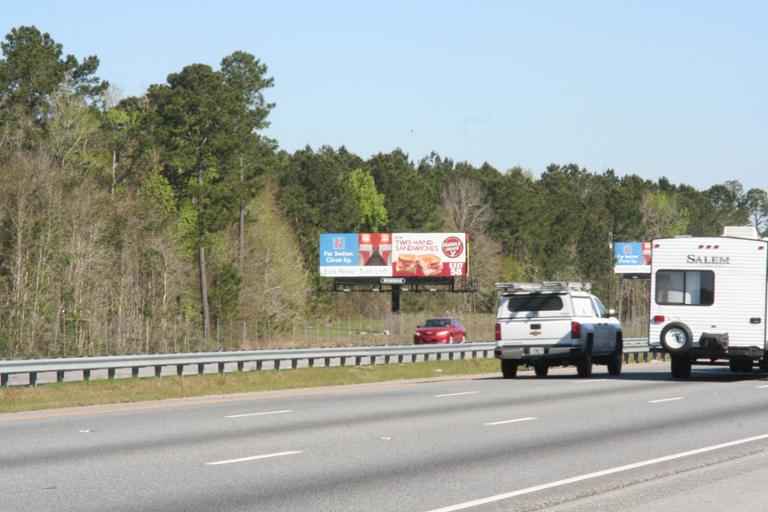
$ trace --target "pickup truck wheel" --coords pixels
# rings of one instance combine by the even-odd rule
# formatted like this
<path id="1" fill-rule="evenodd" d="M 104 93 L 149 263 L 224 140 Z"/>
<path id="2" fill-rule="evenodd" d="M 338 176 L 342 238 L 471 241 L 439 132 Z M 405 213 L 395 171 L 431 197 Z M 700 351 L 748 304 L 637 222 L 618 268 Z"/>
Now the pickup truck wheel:
<path id="1" fill-rule="evenodd" d="M 691 367 L 692 363 L 689 354 L 671 354 L 671 370 L 673 378 L 689 378 L 691 374 Z"/>
<path id="2" fill-rule="evenodd" d="M 519 363 L 517 360 L 507 359 L 501 359 L 501 368 L 502 374 L 505 379 L 512 379 L 516 377 L 517 373 L 517 368 Z"/>
<path id="3" fill-rule="evenodd" d="M 549 365 L 545 362 L 538 362 L 534 364 L 534 370 L 537 377 L 541 378 L 546 377 L 548 373 Z"/>
<path id="4" fill-rule="evenodd" d="M 610 356 L 607 366 L 608 371 L 609 375 L 618 375 L 621 373 L 623 361 L 623 343 L 621 334 L 617 334 L 614 354 Z"/>
<path id="5" fill-rule="evenodd" d="M 590 334 L 589 336 L 584 354 L 581 355 L 577 362 L 577 372 L 578 376 L 583 378 L 590 377 L 592 373 L 592 366 L 593 362 L 592 357 L 592 348 L 593 342 L 592 337 Z"/>

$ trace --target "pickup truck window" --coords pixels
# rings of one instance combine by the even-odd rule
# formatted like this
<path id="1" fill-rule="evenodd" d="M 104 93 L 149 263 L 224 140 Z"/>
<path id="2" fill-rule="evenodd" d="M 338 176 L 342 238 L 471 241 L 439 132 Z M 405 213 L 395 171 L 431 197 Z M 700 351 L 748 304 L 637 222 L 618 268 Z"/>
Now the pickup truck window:
<path id="1" fill-rule="evenodd" d="M 563 307 L 563 302 L 560 296 L 555 294 L 526 294 L 524 295 L 515 295 L 510 297 L 507 304 L 509 311 L 514 312 L 528 312 L 551 311 L 560 311 Z"/>
<path id="2" fill-rule="evenodd" d="M 574 310 L 574 316 L 589 317 L 594 316 L 594 314 L 591 301 L 589 297 L 572 297 L 572 301 Z"/>

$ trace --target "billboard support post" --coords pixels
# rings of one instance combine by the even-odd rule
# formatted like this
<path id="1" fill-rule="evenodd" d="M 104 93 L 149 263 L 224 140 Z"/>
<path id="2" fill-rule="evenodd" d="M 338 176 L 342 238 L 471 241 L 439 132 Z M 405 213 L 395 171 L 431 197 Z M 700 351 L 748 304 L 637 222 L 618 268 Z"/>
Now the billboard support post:
<path id="1" fill-rule="evenodd" d="M 400 299 L 401 285 L 392 285 L 391 294 L 391 310 L 393 314 L 399 314 L 400 310 Z"/>

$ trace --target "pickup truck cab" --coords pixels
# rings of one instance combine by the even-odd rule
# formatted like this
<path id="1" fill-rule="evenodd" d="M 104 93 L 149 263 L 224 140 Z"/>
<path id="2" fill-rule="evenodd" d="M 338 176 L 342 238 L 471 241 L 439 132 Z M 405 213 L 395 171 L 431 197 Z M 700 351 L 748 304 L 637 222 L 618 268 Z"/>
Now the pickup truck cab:
<path id="1" fill-rule="evenodd" d="M 579 377 L 591 376 L 593 364 L 606 364 L 610 375 L 620 375 L 623 358 L 623 346 L 621 325 L 613 310 L 606 310 L 600 300 L 589 292 L 591 286 L 587 283 L 561 282 L 545 282 L 541 283 L 496 283 L 500 295 L 495 332 L 496 344 L 494 354 L 501 362 L 501 368 L 504 378 L 515 378 L 519 364 L 532 365 L 538 377 L 545 377 L 551 365 L 576 365 Z"/>

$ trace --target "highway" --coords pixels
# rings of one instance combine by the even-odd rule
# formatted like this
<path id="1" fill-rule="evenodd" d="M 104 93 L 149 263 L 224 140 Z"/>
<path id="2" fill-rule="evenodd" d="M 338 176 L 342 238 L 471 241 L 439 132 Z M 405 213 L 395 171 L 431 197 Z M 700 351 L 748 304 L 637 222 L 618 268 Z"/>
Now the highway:
<path id="1" fill-rule="evenodd" d="M 608 377 L 604 366 L 596 366 L 591 379 L 577 379 L 574 368 L 554 369 L 548 378 L 538 379 L 523 371 L 517 380 L 504 380 L 495 374 L 461 378 L 436 377 L 426 380 L 222 396 L 0 415 L 0 511 L 291 511 L 295 510 L 444 512 L 463 510 L 640 511 L 765 510 L 768 497 L 768 381 L 764 375 L 733 375 L 725 368 L 695 367 L 691 381 L 671 381 L 668 363 L 628 365 L 621 377 Z"/>

